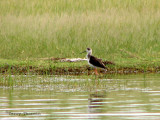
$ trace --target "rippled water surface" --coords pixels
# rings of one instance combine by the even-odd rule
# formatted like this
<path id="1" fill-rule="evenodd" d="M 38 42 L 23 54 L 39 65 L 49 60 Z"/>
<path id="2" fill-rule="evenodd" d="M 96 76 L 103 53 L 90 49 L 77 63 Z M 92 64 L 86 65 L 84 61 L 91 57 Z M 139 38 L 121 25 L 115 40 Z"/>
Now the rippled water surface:
<path id="1" fill-rule="evenodd" d="M 152 74 L 146 75 L 140 74 L 142 75 L 133 75 L 101 76 L 97 77 L 93 76 L 37 76 L 25 75 L 27 76 L 1 75 L 0 78 L 0 119 L 10 120 L 11 119 L 17 120 L 18 119 L 67 119 L 97 119 L 120 120 L 160 120 L 160 74 Z"/>

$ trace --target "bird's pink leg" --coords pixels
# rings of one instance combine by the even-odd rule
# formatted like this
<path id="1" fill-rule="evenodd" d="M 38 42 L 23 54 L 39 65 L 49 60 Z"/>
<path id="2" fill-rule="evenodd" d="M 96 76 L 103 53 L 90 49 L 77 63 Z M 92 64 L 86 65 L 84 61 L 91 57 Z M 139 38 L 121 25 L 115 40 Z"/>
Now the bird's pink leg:
<path id="1" fill-rule="evenodd" d="M 96 70 L 94 70 L 96 75 L 98 75 L 97 68 L 94 69 Z"/>

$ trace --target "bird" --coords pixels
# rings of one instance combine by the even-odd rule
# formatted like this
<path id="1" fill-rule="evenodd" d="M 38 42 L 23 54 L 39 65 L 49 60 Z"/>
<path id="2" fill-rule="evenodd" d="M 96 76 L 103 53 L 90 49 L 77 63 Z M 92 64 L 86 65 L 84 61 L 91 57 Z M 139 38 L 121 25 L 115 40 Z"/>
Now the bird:
<path id="1" fill-rule="evenodd" d="M 91 48 L 87 48 L 86 50 L 81 53 L 87 52 L 87 53 L 86 57 L 89 65 L 94 68 L 95 74 L 98 75 L 97 68 L 100 68 L 105 70 L 106 72 L 106 67 L 103 62 L 102 59 L 100 59 L 92 55 L 92 49 Z"/>

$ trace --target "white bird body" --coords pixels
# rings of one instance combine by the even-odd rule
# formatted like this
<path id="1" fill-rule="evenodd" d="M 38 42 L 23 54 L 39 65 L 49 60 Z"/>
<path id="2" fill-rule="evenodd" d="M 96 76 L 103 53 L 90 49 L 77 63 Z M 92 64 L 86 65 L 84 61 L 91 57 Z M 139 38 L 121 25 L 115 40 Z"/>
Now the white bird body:
<path id="1" fill-rule="evenodd" d="M 98 74 L 96 67 L 97 68 L 106 69 L 106 68 L 101 59 L 95 58 L 97 57 L 92 56 L 92 49 L 91 48 L 87 48 L 86 52 L 87 52 L 86 58 L 87 58 L 88 63 L 91 67 L 95 68 L 95 72 L 97 76 Z"/>

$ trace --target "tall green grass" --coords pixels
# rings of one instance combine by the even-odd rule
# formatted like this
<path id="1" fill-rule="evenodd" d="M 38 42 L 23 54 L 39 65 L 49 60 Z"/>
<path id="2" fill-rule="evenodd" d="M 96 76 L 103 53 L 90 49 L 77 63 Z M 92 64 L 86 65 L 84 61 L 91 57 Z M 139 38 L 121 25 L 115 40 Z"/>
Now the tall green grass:
<path id="1" fill-rule="evenodd" d="M 11 0 L 0 0 L 0 5 L 0 58 L 9 59 L 22 59 L 46 57 L 84 57 L 85 55 L 78 54 L 82 51 L 88 47 L 92 47 L 94 55 L 117 62 L 121 62 L 129 57 L 133 57 L 132 59 L 148 60 L 152 61 L 154 60 L 159 61 L 160 51 L 160 1 L 158 0 L 79 0 Z M 129 54 L 128 53 L 134 54 L 134 57 Z"/>

